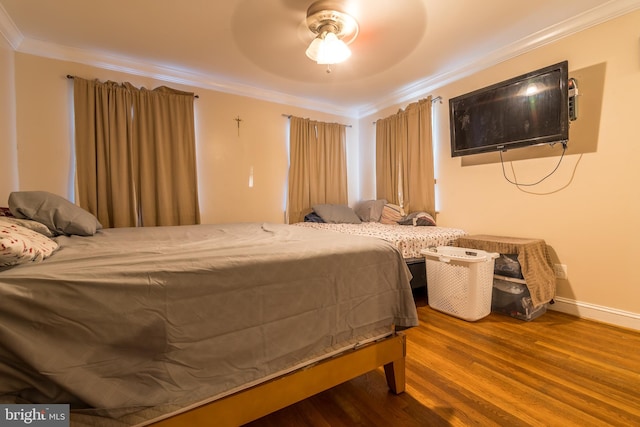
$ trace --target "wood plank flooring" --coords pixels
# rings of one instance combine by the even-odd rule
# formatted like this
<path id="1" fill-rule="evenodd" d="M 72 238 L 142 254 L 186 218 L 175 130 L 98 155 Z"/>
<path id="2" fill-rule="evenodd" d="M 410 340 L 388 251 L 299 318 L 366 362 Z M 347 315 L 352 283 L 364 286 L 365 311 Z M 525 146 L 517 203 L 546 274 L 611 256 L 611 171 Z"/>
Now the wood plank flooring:
<path id="1" fill-rule="evenodd" d="M 640 333 L 551 311 L 529 323 L 494 313 L 476 322 L 468 322 L 434 311 L 427 305 L 425 296 L 417 292 L 416 299 L 421 326 L 407 330 L 407 392 L 396 396 L 388 391 L 382 369 L 367 374 L 249 424 L 253 427 L 317 426 L 543 426 L 640 426 Z"/>

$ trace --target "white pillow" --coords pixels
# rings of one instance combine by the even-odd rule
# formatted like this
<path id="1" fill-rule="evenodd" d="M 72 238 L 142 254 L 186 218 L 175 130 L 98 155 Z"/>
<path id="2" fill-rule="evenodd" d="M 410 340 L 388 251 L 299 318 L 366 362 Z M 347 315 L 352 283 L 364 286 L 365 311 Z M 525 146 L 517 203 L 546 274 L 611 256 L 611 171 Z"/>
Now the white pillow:
<path id="1" fill-rule="evenodd" d="M 17 224 L 8 224 L 5 222 L 0 222 L 0 267 L 4 267 L 11 266 L 28 262 L 40 262 L 52 254 L 58 247 L 58 243 L 51 239 L 35 231 L 30 230 Z"/>

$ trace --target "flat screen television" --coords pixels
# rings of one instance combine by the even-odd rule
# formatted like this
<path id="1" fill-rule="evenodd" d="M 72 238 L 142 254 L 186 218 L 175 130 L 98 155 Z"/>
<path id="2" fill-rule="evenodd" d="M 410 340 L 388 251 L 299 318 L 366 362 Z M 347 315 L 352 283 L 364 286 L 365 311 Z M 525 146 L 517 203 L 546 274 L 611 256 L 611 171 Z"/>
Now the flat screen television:
<path id="1" fill-rule="evenodd" d="M 449 103 L 450 109 L 451 153 L 452 157 L 495 151 L 504 151 L 514 148 L 547 143 L 566 142 L 568 138 L 569 121 L 568 106 L 568 62 L 565 61 L 450 99 Z"/>

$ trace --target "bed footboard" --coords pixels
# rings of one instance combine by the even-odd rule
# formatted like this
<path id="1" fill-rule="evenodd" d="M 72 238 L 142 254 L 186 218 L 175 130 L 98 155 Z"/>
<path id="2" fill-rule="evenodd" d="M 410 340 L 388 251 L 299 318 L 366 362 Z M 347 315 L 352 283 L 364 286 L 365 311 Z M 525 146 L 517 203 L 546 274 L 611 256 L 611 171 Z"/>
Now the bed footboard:
<path id="1" fill-rule="evenodd" d="M 254 420 L 383 366 L 390 390 L 398 395 L 405 390 L 405 371 L 406 337 L 403 333 L 396 333 L 388 338 L 347 352 L 340 355 L 221 399 L 195 407 L 185 412 L 169 416 L 152 424 L 157 427 L 174 427 L 190 425 L 238 426 Z"/>

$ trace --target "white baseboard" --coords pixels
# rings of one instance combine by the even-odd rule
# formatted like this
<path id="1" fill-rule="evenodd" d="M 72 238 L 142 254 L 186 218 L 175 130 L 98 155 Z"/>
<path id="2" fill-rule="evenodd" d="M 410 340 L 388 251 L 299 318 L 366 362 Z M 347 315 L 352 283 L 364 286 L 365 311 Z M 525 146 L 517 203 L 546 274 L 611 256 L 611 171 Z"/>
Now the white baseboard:
<path id="1" fill-rule="evenodd" d="M 640 314 L 582 302 L 570 299 L 559 297 L 554 298 L 555 303 L 547 306 L 548 310 L 553 310 L 573 315 L 578 317 L 597 321 L 640 331 Z"/>

